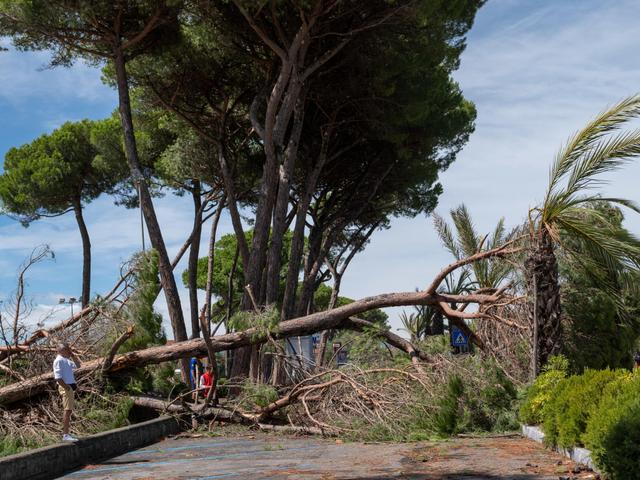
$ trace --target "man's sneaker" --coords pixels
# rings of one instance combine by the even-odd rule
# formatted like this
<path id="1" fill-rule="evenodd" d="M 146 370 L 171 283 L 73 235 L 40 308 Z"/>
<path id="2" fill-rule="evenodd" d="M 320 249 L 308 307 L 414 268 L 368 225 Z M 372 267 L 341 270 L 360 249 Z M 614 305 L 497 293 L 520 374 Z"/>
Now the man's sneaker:
<path id="1" fill-rule="evenodd" d="M 69 434 L 64 434 L 62 438 L 62 441 L 67 442 L 77 442 L 78 440 L 77 438 Z"/>

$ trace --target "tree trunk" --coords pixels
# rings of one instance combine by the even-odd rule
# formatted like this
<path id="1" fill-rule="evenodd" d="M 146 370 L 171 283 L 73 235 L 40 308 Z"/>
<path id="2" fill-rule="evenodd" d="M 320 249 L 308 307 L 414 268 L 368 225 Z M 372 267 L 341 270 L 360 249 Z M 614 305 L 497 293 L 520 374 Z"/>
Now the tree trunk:
<path id="1" fill-rule="evenodd" d="M 126 156 L 134 183 L 139 187 L 140 197 L 140 202 L 152 246 L 158 252 L 160 280 L 165 297 L 175 340 L 180 341 L 186 340 L 187 336 L 181 304 L 171 265 L 148 187 L 143 175 L 141 166 L 138 156 L 132 118 L 127 75 L 124 54 L 119 45 L 114 52 L 114 59 L 119 100 L 119 110 L 123 131 Z M 189 379 L 189 369 L 188 358 L 180 364 L 184 381 Z"/>
<path id="2" fill-rule="evenodd" d="M 211 227 L 208 251 L 207 272 L 207 279 L 205 291 L 205 318 L 208 332 L 210 331 L 211 325 L 211 304 L 213 284 L 214 257 L 217 233 L 217 229 L 219 222 L 225 203 L 225 197 L 223 196 L 218 206 L 213 219 Z M 235 270 L 235 263 L 237 260 L 237 254 L 233 266 Z M 238 246 L 235 253 L 239 252 Z"/>
<path id="3" fill-rule="evenodd" d="M 561 317 L 560 288 L 558 274 L 558 266 L 551 237 L 546 230 L 542 229 L 538 237 L 532 253 L 525 263 L 529 294 L 528 315 L 534 338 L 532 340 L 532 375 L 537 375 L 542 367 L 547 363 L 548 359 L 559 351 L 562 330 Z"/>
<path id="4" fill-rule="evenodd" d="M 386 294 L 367 298 L 331 311 L 320 312 L 301 318 L 281 322 L 277 330 L 271 333 L 274 339 L 308 335 L 329 328 L 346 328 L 358 331 L 369 329 L 375 332 L 388 343 L 412 355 L 412 360 L 430 361 L 429 356 L 419 351 L 408 341 L 390 332 L 375 328 L 373 324 L 364 320 L 349 317 L 354 314 L 386 306 L 410 305 L 416 302 L 434 301 L 434 295 L 426 295 L 422 292 Z M 114 358 L 108 372 L 112 373 L 164 362 L 204 355 L 209 352 L 204 339 L 198 338 L 118 355 Z M 0 388 L 0 405 L 8 405 L 42 393 L 55 385 L 52 371 L 38 376 Z M 210 352 L 239 349 L 246 350 L 250 346 L 263 344 L 266 340 L 264 333 L 256 327 L 244 331 L 211 337 Z M 76 379 L 81 380 L 84 376 L 101 370 L 105 359 L 99 358 L 85 363 L 75 371 Z"/>
<path id="5" fill-rule="evenodd" d="M 322 333 L 319 341 L 315 358 L 316 368 L 322 367 L 324 363 L 324 359 L 328 342 L 333 338 L 333 330 L 327 330 Z M 328 310 L 333 309 L 337 305 L 339 294 L 342 277 L 342 275 L 337 273 L 337 269 L 334 269 L 334 280 Z"/>
<path id="6" fill-rule="evenodd" d="M 227 161 L 221 146 L 219 146 L 218 159 L 223 179 L 226 196 L 228 203 L 228 207 L 239 251 L 242 261 L 244 272 L 247 268 L 250 254 L 242 226 L 240 214 L 238 210 L 237 201 L 232 175 Z"/>
<path id="7" fill-rule="evenodd" d="M 323 229 L 316 227 L 312 228 L 309 237 L 309 246 L 305 261 L 304 273 L 296 310 L 297 317 L 305 314 L 312 295 L 318 270 L 319 260 L 322 256 L 323 238 Z"/>
<path id="8" fill-rule="evenodd" d="M 89 234 L 83 217 L 81 201 L 79 197 L 73 200 L 73 205 L 75 216 L 82 239 L 83 259 L 82 284 L 82 291 L 81 300 L 82 308 L 85 308 L 89 304 L 90 298 L 91 270 L 91 244 Z"/>
<path id="9" fill-rule="evenodd" d="M 279 179 L 277 196 L 273 219 L 272 235 L 267 262 L 266 297 L 266 304 L 270 305 L 278 301 L 283 240 L 287 227 L 286 220 L 287 208 L 289 204 L 290 184 L 297 156 L 299 140 L 301 135 L 304 115 L 304 95 L 300 95 L 296 103 L 293 125 L 285 155 L 284 163 L 279 168 Z"/>
<path id="10" fill-rule="evenodd" d="M 444 317 L 442 313 L 438 311 L 433 315 L 432 322 L 430 328 L 429 335 L 444 335 Z"/>
<path id="11" fill-rule="evenodd" d="M 443 301 L 478 304 L 493 303 L 503 300 L 501 295 L 468 294 L 461 298 L 435 293 L 438 287 L 448 274 L 459 268 L 484 258 L 501 257 L 518 252 L 519 249 L 508 249 L 506 245 L 478 253 L 449 265 L 438 273 L 426 290 L 414 292 L 387 293 L 359 300 L 332 310 L 314 313 L 303 317 L 281 322 L 270 334 L 276 340 L 290 337 L 310 334 L 323 330 L 345 328 L 357 330 L 371 329 L 388 343 L 409 353 L 416 368 L 421 369 L 417 359 L 428 361 L 429 357 L 416 349 L 411 343 L 390 332 L 378 328 L 370 322 L 350 317 L 378 308 L 418 305 L 440 305 Z M 208 350 L 203 339 L 194 339 L 171 344 L 128 353 L 115 357 L 108 372 L 127 369 L 179 359 L 187 359 L 195 355 L 203 355 Z M 16 402 L 41 393 L 54 384 L 53 372 L 29 378 L 30 379 L 0 388 L 0 405 Z M 264 343 L 268 338 L 262 327 L 253 327 L 241 332 L 229 333 L 211 338 L 210 352 L 225 351 Z M 76 372 L 79 378 L 102 367 L 103 358 L 84 363 Z"/>
<path id="12" fill-rule="evenodd" d="M 188 263 L 188 282 L 190 306 L 191 334 L 191 338 L 198 338 L 200 334 L 199 309 L 197 290 L 198 260 L 202 228 L 201 191 L 200 181 L 193 179 L 193 187 L 191 191 L 194 209 L 194 220 L 193 235 L 190 248 Z"/>

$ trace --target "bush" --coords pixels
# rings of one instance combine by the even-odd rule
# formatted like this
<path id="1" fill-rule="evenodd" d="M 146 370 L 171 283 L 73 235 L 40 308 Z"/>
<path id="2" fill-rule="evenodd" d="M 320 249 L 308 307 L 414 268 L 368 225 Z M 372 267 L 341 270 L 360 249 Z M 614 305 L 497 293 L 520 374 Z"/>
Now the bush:
<path id="1" fill-rule="evenodd" d="M 153 392 L 161 395 L 164 397 L 168 397 L 176 392 L 176 388 L 180 385 L 179 389 L 183 391 L 181 379 L 175 374 L 175 365 L 171 362 L 165 362 L 165 363 L 158 365 L 147 367 L 150 372 L 152 380 L 152 386 Z"/>
<path id="2" fill-rule="evenodd" d="M 542 423 L 546 443 L 568 448 L 583 445 L 590 449 L 594 463 L 613 480 L 640 480 L 640 369 L 632 373 L 625 370 L 586 370 L 583 374 L 563 378 L 564 373 L 557 370 L 546 370 L 528 391 L 524 402 L 520 409 L 520 419 L 532 423 Z"/>
<path id="3" fill-rule="evenodd" d="M 640 372 L 633 375 L 626 375 L 617 381 L 610 383 L 603 393 L 601 402 L 587 424 L 586 432 L 583 436 L 585 445 L 591 450 L 594 462 L 614 480 L 640 480 Z"/>
<path id="4" fill-rule="evenodd" d="M 531 425 L 537 425 L 542 423 L 542 412 L 544 407 L 552 397 L 554 390 L 560 382 L 566 377 L 569 366 L 568 361 L 562 356 L 551 357 L 549 362 L 535 381 L 527 390 L 519 410 L 519 417 L 521 422 Z"/>
<path id="5" fill-rule="evenodd" d="M 438 412 L 434 419 L 434 426 L 437 433 L 443 436 L 448 436 L 457 433 L 459 420 L 462 415 L 461 408 L 461 402 L 464 391 L 464 385 L 461 377 L 455 375 L 449 379 L 444 395 L 440 398 Z"/>
<path id="6" fill-rule="evenodd" d="M 263 408 L 267 406 L 278 399 L 278 393 L 276 389 L 270 385 L 254 383 L 249 380 L 246 380 L 243 385 L 243 393 L 246 399 L 246 403 L 251 409 L 257 407 Z"/>
<path id="7" fill-rule="evenodd" d="M 433 418 L 432 429 L 442 437 L 464 432 L 493 431 L 509 431 L 518 429 L 518 424 L 514 409 L 517 392 L 513 384 L 495 364 L 485 361 L 478 362 L 470 357 L 468 367 L 477 371 L 478 378 L 483 380 L 479 382 L 466 379 L 457 374 L 451 376 L 438 400 L 438 408 Z"/>
<path id="8" fill-rule="evenodd" d="M 606 370 L 586 370 L 584 374 L 572 376 L 562 380 L 552 392 L 553 398 L 544 405 L 543 412 L 543 430 L 545 434 L 545 443 L 565 447 L 570 447 L 582 445 L 582 436 L 586 430 L 587 422 L 599 404 L 602 392 L 611 382 L 624 376 L 627 372 L 623 370 Z"/>
<path id="9" fill-rule="evenodd" d="M 97 433 L 103 431 L 122 427 L 129 424 L 128 418 L 130 410 L 133 406 L 133 400 L 128 397 L 116 397 L 108 402 L 106 400 L 92 399 L 92 403 L 89 405 L 89 409 L 81 414 L 84 421 L 84 430 L 90 433 Z"/>
<path id="10" fill-rule="evenodd" d="M 47 433 L 38 434 L 33 432 L 22 437 L 5 435 L 3 432 L 0 432 L 0 457 L 16 454 L 25 451 L 45 446 L 56 442 L 57 439 Z"/>

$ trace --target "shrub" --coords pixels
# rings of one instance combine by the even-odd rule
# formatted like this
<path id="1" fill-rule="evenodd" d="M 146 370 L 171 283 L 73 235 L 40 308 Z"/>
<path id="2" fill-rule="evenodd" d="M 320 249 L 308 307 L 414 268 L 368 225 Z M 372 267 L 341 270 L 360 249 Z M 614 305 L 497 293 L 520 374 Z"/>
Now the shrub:
<path id="1" fill-rule="evenodd" d="M 583 436 L 585 445 L 591 450 L 594 462 L 614 480 L 640 480 L 640 372 L 633 375 L 628 375 L 608 385 L 602 396 L 602 400 L 587 424 L 586 432 Z"/>
<path id="2" fill-rule="evenodd" d="M 449 379 L 444 395 L 440 398 L 438 411 L 434 419 L 434 426 L 437 433 L 444 436 L 448 436 L 457 432 L 458 426 L 458 422 L 461 416 L 460 406 L 462 397 L 464 393 L 464 385 L 461 377 L 455 375 Z"/>
<path id="3" fill-rule="evenodd" d="M 243 383 L 243 393 L 246 399 L 246 403 L 252 407 L 256 406 L 263 408 L 278 399 L 278 393 L 276 389 L 269 385 L 258 383 L 254 383 L 248 380 Z"/>
<path id="4" fill-rule="evenodd" d="M 568 369 L 568 361 L 562 356 L 551 357 L 549 362 L 535 381 L 527 390 L 525 394 L 524 400 L 519 409 L 519 417 L 521 422 L 532 425 L 537 425 L 542 423 L 542 412 L 544 407 L 552 397 L 554 390 L 561 381 L 566 377 Z"/>
<path id="5" fill-rule="evenodd" d="M 183 385 L 180 379 L 175 372 L 175 365 L 171 362 L 165 362 L 163 364 L 147 367 L 151 375 L 153 392 L 162 395 L 163 397 L 167 397 L 174 393 L 178 384 Z"/>
<path id="6" fill-rule="evenodd" d="M 438 401 L 438 408 L 433 418 L 433 430 L 442 436 L 446 436 L 463 432 L 486 431 L 506 431 L 518 429 L 518 425 L 514 409 L 517 392 L 513 384 L 493 362 L 487 361 L 479 361 L 471 357 L 466 364 L 470 370 L 474 372 L 473 378 L 462 377 L 458 373 L 451 376 Z"/>
<path id="7" fill-rule="evenodd" d="M 85 431 L 92 433 L 96 433 L 121 427 L 129 424 L 128 417 L 134 401 L 128 397 L 116 397 L 108 402 L 93 398 L 89 409 L 81 414 L 85 422 L 83 426 Z"/>
<path id="8" fill-rule="evenodd" d="M 23 436 L 14 436 L 6 435 L 0 431 L 0 457 L 16 454 L 28 450 L 42 447 L 56 442 L 58 438 L 55 438 L 48 433 L 44 432 L 42 433 L 32 432 Z"/>
<path id="9" fill-rule="evenodd" d="M 543 430 L 545 434 L 545 444 L 567 447 L 582 445 L 582 436 L 586 429 L 588 420 L 600 402 L 602 392 L 611 382 L 628 374 L 625 370 L 586 370 L 584 374 L 572 376 L 562 380 L 552 392 L 552 397 L 543 408 Z"/>

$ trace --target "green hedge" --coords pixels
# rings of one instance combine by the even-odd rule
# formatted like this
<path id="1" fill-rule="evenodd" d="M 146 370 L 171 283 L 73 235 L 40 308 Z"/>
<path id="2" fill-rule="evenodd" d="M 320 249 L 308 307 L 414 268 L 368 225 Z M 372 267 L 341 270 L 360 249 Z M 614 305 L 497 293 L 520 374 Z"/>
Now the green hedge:
<path id="1" fill-rule="evenodd" d="M 640 480 L 640 369 L 632 373 L 625 370 L 587 370 L 581 375 L 566 376 L 566 368 L 551 368 L 541 374 L 536 381 L 527 391 L 520 409 L 520 420 L 525 423 L 542 425 L 546 444 L 564 447 L 584 446 L 592 451 L 592 457 L 597 466 L 613 480 Z"/>
<path id="2" fill-rule="evenodd" d="M 583 437 L 585 446 L 591 450 L 593 459 L 600 468 L 615 479 L 640 479 L 640 372 L 625 377 L 609 385 L 602 395 L 602 399 L 595 414 L 591 416 Z"/>
<path id="3" fill-rule="evenodd" d="M 552 399 L 552 394 L 557 385 L 566 377 L 569 366 L 568 361 L 563 357 L 553 357 L 549 363 L 538 377 L 533 385 L 530 386 L 526 392 L 524 400 L 519 410 L 520 421 L 526 424 L 533 425 L 537 425 L 542 423 L 542 416 L 543 408 L 548 401 Z"/>
<path id="4" fill-rule="evenodd" d="M 587 422 L 599 405 L 602 392 L 610 383 L 625 375 L 625 370 L 587 370 L 581 375 L 574 375 L 560 381 L 554 390 L 553 398 L 546 404 L 542 412 L 543 418 L 542 428 L 545 434 L 545 443 L 567 448 L 578 445 L 583 445 L 582 435 L 586 432 Z"/>

